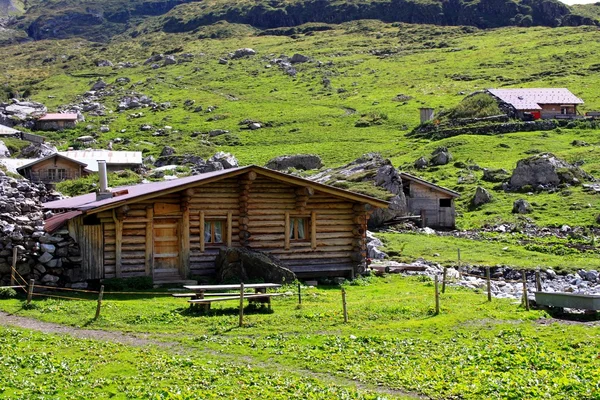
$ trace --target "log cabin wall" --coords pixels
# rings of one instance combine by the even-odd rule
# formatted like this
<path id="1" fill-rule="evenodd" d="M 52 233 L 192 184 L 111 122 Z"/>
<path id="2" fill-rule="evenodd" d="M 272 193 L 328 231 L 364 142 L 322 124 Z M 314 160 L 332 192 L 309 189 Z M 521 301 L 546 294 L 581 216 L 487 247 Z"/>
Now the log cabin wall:
<path id="1" fill-rule="evenodd" d="M 419 215 L 423 210 L 425 213 L 425 226 L 443 228 L 455 228 L 455 207 L 453 197 L 445 193 L 414 181 L 410 181 L 410 191 L 407 197 L 407 205 L 410 213 L 414 215 Z"/>
<path id="2" fill-rule="evenodd" d="M 174 193 L 132 203 L 96 214 L 102 225 L 104 245 L 102 254 L 103 266 L 100 278 L 146 276 L 153 276 L 155 281 L 202 276 L 209 277 L 215 275 L 215 260 L 220 248 L 227 246 L 243 246 L 275 255 L 286 265 L 300 276 L 352 275 L 356 272 L 362 272 L 366 256 L 366 225 L 369 213 L 364 204 L 340 198 L 305 187 L 290 184 L 251 173 L 204 184 Z M 172 257 L 177 269 L 171 270 L 176 274 L 169 274 L 159 253 L 171 235 L 181 240 L 162 256 Z M 219 220 L 222 227 L 221 243 L 210 244 L 205 241 L 205 221 L 209 225 Z M 299 218 L 305 220 L 305 237 L 299 241 L 290 237 L 290 224 Z M 165 237 L 156 237 L 170 231 Z"/>

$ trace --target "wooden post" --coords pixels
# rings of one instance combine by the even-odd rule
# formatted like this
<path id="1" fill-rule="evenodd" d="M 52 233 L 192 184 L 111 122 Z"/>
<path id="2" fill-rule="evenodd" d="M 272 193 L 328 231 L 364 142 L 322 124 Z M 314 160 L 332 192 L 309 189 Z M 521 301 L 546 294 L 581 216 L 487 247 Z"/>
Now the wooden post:
<path id="1" fill-rule="evenodd" d="M 444 267 L 443 270 L 442 291 L 442 293 L 445 293 L 446 286 L 447 272 L 447 267 Z"/>
<path id="2" fill-rule="evenodd" d="M 425 226 L 426 215 L 426 211 L 423 209 L 421 209 L 420 212 L 421 224 L 421 228 L 424 228 Z"/>
<path id="3" fill-rule="evenodd" d="M 525 270 L 522 270 L 522 274 L 523 292 L 523 302 L 526 310 L 529 311 L 529 306 L 527 290 L 527 284 Z"/>
<path id="4" fill-rule="evenodd" d="M 103 298 L 104 289 L 104 285 L 101 285 L 98 298 L 97 305 L 96 313 L 94 319 L 95 320 L 97 320 L 99 318 L 101 310 L 101 306 Z"/>
<path id="5" fill-rule="evenodd" d="M 32 299 L 34 288 L 34 279 L 30 279 L 29 284 L 26 304 L 29 305 Z"/>
<path id="6" fill-rule="evenodd" d="M 183 206 L 182 218 L 181 227 L 181 271 L 183 277 L 189 277 L 190 273 L 190 214 L 189 203 L 185 203 Z"/>
<path id="7" fill-rule="evenodd" d="M 302 304 L 301 289 L 301 285 L 302 284 L 298 283 L 298 303 L 301 304 Z"/>
<path id="8" fill-rule="evenodd" d="M 536 290 L 539 292 L 543 291 L 542 290 L 542 286 L 541 281 L 540 271 L 538 270 L 535 271 L 536 286 Z"/>
<path id="9" fill-rule="evenodd" d="M 18 247 L 14 245 L 12 255 L 12 264 L 10 280 L 10 284 L 11 286 L 15 286 L 15 277 L 16 267 L 18 252 Z"/>
<path id="10" fill-rule="evenodd" d="M 227 214 L 227 247 L 232 247 L 232 213 L 230 210 Z"/>
<path id="11" fill-rule="evenodd" d="M 242 282 L 240 286 L 240 297 L 239 316 L 239 327 L 242 327 L 243 325 L 243 319 L 244 295 L 244 283 Z"/>
<path id="12" fill-rule="evenodd" d="M 458 259 L 458 266 L 459 278 L 462 279 L 463 277 L 462 272 L 461 255 L 460 248 L 457 249 Z"/>
<path id="13" fill-rule="evenodd" d="M 492 298 L 491 289 L 491 283 L 490 268 L 488 267 L 486 267 L 486 274 L 487 288 L 487 292 L 488 302 L 491 302 Z"/>
<path id="14" fill-rule="evenodd" d="M 344 288 L 342 288 L 342 295 L 343 309 L 344 323 L 347 323 L 348 321 L 347 307 L 346 298 L 346 292 Z"/>
<path id="15" fill-rule="evenodd" d="M 435 296 L 435 315 L 438 315 L 440 311 L 439 291 L 439 284 L 438 280 L 439 280 L 437 273 L 434 278 Z"/>
<path id="16" fill-rule="evenodd" d="M 311 238 L 310 236 L 311 242 L 311 250 L 315 250 L 317 246 L 317 222 L 316 217 L 317 219 L 316 212 L 312 210 L 311 215 Z"/>

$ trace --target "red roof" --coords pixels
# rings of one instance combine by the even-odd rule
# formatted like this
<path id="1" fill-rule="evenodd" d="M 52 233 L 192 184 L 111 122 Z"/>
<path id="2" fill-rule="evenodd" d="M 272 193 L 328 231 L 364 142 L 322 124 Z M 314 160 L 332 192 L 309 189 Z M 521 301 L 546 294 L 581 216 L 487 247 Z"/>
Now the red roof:
<path id="1" fill-rule="evenodd" d="M 333 187 L 265 168 L 252 165 L 250 166 L 234 168 L 195 175 L 174 180 L 128 186 L 112 189 L 113 195 L 119 192 L 124 193 L 107 199 L 97 201 L 95 192 L 75 197 L 44 203 L 44 209 L 77 209 L 83 211 L 93 210 L 106 207 L 111 208 L 116 207 L 123 202 L 147 195 L 159 196 L 161 192 L 169 190 L 175 191 L 180 190 L 187 185 L 208 181 L 212 178 L 223 178 L 239 175 L 252 170 L 262 175 L 275 179 L 282 178 L 294 181 L 297 185 L 309 186 L 341 197 L 363 202 L 378 207 L 387 207 L 388 202 L 368 196 Z"/>
<path id="2" fill-rule="evenodd" d="M 71 113 L 49 113 L 38 119 L 38 121 L 50 121 L 67 120 L 71 121 L 75 120 L 76 122 L 77 118 L 77 114 Z"/>
<path id="3" fill-rule="evenodd" d="M 63 213 L 58 214 L 51 217 L 44 221 L 44 230 L 49 233 L 52 233 L 57 230 L 61 227 L 69 220 L 77 216 L 82 214 L 82 211 L 75 210 L 77 211 L 70 211 Z"/>

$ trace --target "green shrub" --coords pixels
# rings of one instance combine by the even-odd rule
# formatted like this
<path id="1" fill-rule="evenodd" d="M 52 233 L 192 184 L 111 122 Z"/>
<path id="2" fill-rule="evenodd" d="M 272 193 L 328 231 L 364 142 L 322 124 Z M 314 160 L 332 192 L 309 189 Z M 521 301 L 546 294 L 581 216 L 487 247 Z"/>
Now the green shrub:
<path id="1" fill-rule="evenodd" d="M 7 287 L 0 287 L 0 299 L 7 299 L 11 298 L 16 297 L 17 293 L 13 288 Z"/>
<path id="2" fill-rule="evenodd" d="M 111 278 L 105 279 L 102 283 L 107 291 L 116 291 L 139 290 L 147 290 L 153 288 L 153 281 L 151 277 L 145 277 L 119 278 Z"/>
<path id="3" fill-rule="evenodd" d="M 502 113 L 495 99 L 490 95 L 486 93 L 480 93 L 467 97 L 455 107 L 440 115 L 440 117 L 445 117 L 448 119 L 475 118 L 480 118 L 498 115 Z"/>

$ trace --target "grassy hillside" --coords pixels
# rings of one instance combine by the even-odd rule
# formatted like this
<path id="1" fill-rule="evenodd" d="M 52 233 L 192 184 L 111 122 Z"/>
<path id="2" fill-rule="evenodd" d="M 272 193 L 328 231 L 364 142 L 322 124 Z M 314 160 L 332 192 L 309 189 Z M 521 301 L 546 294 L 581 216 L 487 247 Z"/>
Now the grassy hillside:
<path id="1" fill-rule="evenodd" d="M 175 34 L 149 33 L 134 39 L 123 35 L 106 46 L 79 40 L 28 43 L 4 48 L 7 55 L 0 62 L 6 83 L 5 94 L 29 92 L 34 100 L 44 102 L 51 111 L 64 104 L 81 101 L 81 96 L 100 78 L 108 83 L 111 94 L 98 100 L 108 108 L 104 117 L 90 117 L 75 130 L 47 134 L 62 149 L 76 144 L 75 137 L 96 133 L 99 148 L 105 148 L 110 140 L 124 139 L 113 147 L 118 150 L 141 150 L 146 155 L 158 155 L 166 143 L 181 153 L 192 152 L 206 157 L 218 150 L 233 152 L 243 164 L 264 164 L 271 158 L 282 154 L 319 153 L 327 167 L 342 165 L 367 152 L 379 152 L 410 172 L 413 161 L 441 146 L 449 148 L 458 164 L 411 172 L 463 193 L 459 206 L 459 227 L 477 227 L 486 223 L 532 221 L 542 225 L 594 225 L 600 210 L 596 198 L 576 187 L 553 194 L 526 195 L 493 191 L 495 201 L 477 210 L 470 210 L 468 204 L 477 184 L 493 190 L 494 184 L 481 182 L 482 171 L 469 169 L 465 165 L 512 170 L 519 159 L 547 150 L 571 162 L 582 161 L 584 170 L 600 176 L 597 131 L 586 129 L 559 129 L 549 132 L 516 133 L 490 137 L 464 135 L 438 141 L 410 137 L 406 134 L 419 123 L 418 107 L 431 106 L 438 112 L 456 106 L 470 92 L 491 87 L 567 87 L 587 103 L 580 108 L 581 112 L 600 109 L 600 95 L 597 91 L 600 46 L 595 28 L 508 28 L 482 31 L 467 27 L 444 27 L 360 21 L 327 26 L 331 29 L 290 36 L 256 35 L 250 27 L 221 23 L 209 27 L 221 37 L 206 39 L 208 31 Z M 139 110 L 117 111 L 118 99 L 132 92 L 148 95 L 157 103 L 170 102 L 171 107 L 164 111 Z M 142 63 L 153 53 L 194 54 L 193 61 L 154 69 Z M 307 55 L 313 61 L 294 65 L 297 75 L 289 76 L 273 59 L 296 53 Z M 535 203 L 533 214 L 517 218 L 511 213 L 512 201 L 524 196 Z M 225 66 L 217 61 L 241 46 L 256 49 L 256 56 L 232 60 Z M 134 68 L 95 67 L 95 60 L 137 63 Z M 265 128 L 251 132 L 240 122 L 248 119 L 262 122 Z M 210 138 L 202 134 L 215 129 L 228 129 L 231 134 Z M 151 136 L 154 131 L 167 125 L 173 128 L 163 136 Z M 153 125 L 152 131 L 140 131 L 142 124 Z M 369 127 L 355 127 L 365 121 L 375 121 Z M 100 125 L 109 125 L 110 132 L 100 133 Z M 585 142 L 590 146 L 571 145 L 575 139 Z M 115 83 L 120 78 L 131 79 L 127 84 Z M 185 106 L 185 100 L 194 100 L 193 106 Z"/>

